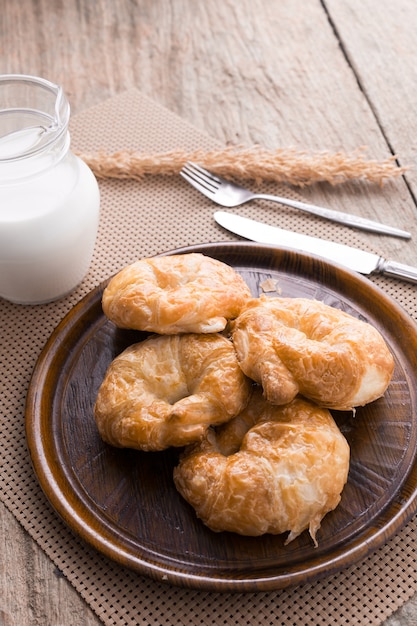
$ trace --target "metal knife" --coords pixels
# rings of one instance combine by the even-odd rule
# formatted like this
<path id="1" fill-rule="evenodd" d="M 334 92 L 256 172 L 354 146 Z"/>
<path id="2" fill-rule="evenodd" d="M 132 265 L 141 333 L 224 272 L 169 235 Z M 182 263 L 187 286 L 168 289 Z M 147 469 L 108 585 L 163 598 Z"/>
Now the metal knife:
<path id="1" fill-rule="evenodd" d="M 286 230 L 234 214 L 222 211 L 215 211 L 214 216 L 215 221 L 224 228 L 251 241 L 294 249 L 303 252 L 307 252 L 339 264 L 349 269 L 365 275 L 378 274 L 402 279 L 417 284 L 417 268 L 393 261 L 387 260 L 376 254 L 342 244 Z"/>

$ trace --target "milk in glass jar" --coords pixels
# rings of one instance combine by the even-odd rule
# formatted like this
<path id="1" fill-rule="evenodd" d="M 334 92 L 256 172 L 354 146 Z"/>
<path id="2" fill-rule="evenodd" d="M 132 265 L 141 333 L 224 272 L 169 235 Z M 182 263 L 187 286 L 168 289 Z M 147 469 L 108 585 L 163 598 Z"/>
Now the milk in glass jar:
<path id="1" fill-rule="evenodd" d="M 94 249 L 98 226 L 100 197 L 96 179 L 86 164 L 71 152 L 68 128 L 70 113 L 69 105 L 61 87 L 41 78 L 22 75 L 0 75 L 0 297 L 18 304 L 37 304 L 49 302 L 67 295 L 81 282 L 89 267 Z"/>

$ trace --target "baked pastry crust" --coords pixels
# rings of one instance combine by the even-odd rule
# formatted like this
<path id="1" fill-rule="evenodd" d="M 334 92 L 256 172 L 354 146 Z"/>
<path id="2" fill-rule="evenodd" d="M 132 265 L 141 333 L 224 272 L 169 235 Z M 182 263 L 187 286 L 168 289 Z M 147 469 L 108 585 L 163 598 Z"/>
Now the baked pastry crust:
<path id="1" fill-rule="evenodd" d="M 266 533 L 279 534 L 289 531 L 287 544 L 308 528 L 313 541 L 317 544 L 316 535 L 323 517 L 338 505 L 349 471 L 349 445 L 328 411 L 298 397 L 286 406 L 273 406 L 263 398 L 261 390 L 256 389 L 247 407 L 240 415 L 221 427 L 209 430 L 201 442 L 186 448 L 174 473 L 174 481 L 179 492 L 194 508 L 198 517 L 213 531 L 228 531 L 250 536 L 258 536 Z"/>
<path id="2" fill-rule="evenodd" d="M 240 369 L 232 343 L 223 336 L 216 334 L 204 335 L 188 334 L 168 336 L 153 336 L 129 347 L 110 364 L 97 396 L 94 412 L 95 418 L 101 437 L 110 445 L 146 450 L 162 450 L 171 446 L 182 446 L 200 439 L 211 424 L 219 424 L 230 419 L 241 411 L 249 400 L 251 384 Z"/>
<path id="3" fill-rule="evenodd" d="M 287 403 L 300 394 L 323 406 L 340 410 L 349 410 L 357 406 L 362 406 L 382 396 L 390 382 L 394 367 L 394 360 L 382 336 L 373 326 L 342 311 L 318 301 L 300 298 L 261 297 L 253 299 L 247 304 L 233 324 L 232 337 L 241 367 L 247 376 L 262 385 L 266 397 L 271 403 L 279 405 Z"/>
<path id="4" fill-rule="evenodd" d="M 104 314 L 119 327 L 148 331 L 160 334 L 193 333 L 210 333 L 222 331 L 226 326 L 228 320 L 236 317 L 245 303 L 251 298 L 251 292 L 241 276 L 231 267 L 217 260 L 199 253 L 192 253 L 181 255 L 172 255 L 142 259 L 126 267 L 111 279 L 103 294 L 102 303 Z"/>

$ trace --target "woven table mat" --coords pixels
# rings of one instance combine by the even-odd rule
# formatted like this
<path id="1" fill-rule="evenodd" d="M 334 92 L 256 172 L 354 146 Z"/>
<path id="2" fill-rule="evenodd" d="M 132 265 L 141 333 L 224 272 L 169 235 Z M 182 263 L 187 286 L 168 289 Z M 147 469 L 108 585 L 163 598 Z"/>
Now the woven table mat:
<path id="1" fill-rule="evenodd" d="M 230 241 L 234 238 L 216 225 L 212 216 L 215 207 L 178 177 L 153 177 L 140 181 L 101 180 L 101 219 L 94 257 L 88 274 L 77 290 L 63 300 L 47 305 L 28 307 L 0 301 L 1 370 L 0 379 L 1 407 L 1 496 L 4 503 L 105 624 L 181 625 L 242 624 L 379 624 L 417 591 L 415 542 L 417 538 L 417 519 L 413 520 L 384 546 L 362 562 L 332 577 L 289 589 L 254 594 L 202 592 L 172 587 L 141 576 L 114 563 L 82 542 L 60 519 L 48 503 L 33 473 L 25 441 L 24 413 L 26 392 L 35 363 L 49 335 L 64 316 L 84 295 L 116 271 L 136 259 L 184 246 L 210 242 Z M 71 122 L 72 147 L 85 152 L 133 149 L 153 153 L 180 148 L 188 150 L 219 148 L 221 144 L 134 90 L 105 102 L 73 118 Z M 365 235 L 294 211 L 251 203 L 240 208 L 239 213 L 288 228 L 370 249 Z M 379 278 L 374 281 L 400 303 L 412 317 L 417 318 L 416 288 Z M 300 198 L 292 190 L 278 185 L 263 185 L 263 190 Z"/>

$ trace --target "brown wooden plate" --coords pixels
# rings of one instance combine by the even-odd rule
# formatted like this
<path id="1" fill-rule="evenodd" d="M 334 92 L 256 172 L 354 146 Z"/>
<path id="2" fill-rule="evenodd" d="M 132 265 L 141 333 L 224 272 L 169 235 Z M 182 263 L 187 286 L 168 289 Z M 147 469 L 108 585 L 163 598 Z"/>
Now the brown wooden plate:
<path id="1" fill-rule="evenodd" d="M 229 533 L 214 533 L 205 527 L 175 489 L 171 474 L 178 458 L 178 450 L 154 453 L 117 449 L 102 443 L 93 418 L 93 407 L 98 390 L 110 361 L 128 345 L 146 336 L 140 332 L 119 330 L 102 314 L 101 297 L 103 286 L 94 290 L 69 312 L 50 337 L 36 365 L 28 392 L 26 418 L 27 439 L 34 468 L 44 492 L 58 513 L 73 530 L 102 553 L 121 564 L 157 580 L 198 589 L 224 591 L 254 591 L 278 589 L 327 576 L 364 558 L 394 535 L 417 510 L 417 424 L 416 415 L 417 329 L 410 317 L 390 298 L 368 280 L 325 262 L 293 251 L 249 243 L 222 243 L 187 247 L 174 253 L 201 252 L 230 264 L 243 276 L 255 296 L 262 292 L 261 284 L 268 278 L 276 279 L 282 296 L 315 298 L 370 322 L 381 332 L 395 357 L 394 377 L 384 397 L 352 414 L 332 412 L 351 447 L 351 463 L 348 481 L 339 508 L 326 516 L 318 535 L 319 545 L 316 549 L 306 532 L 286 547 L 283 536 L 243 537 Z"/>

